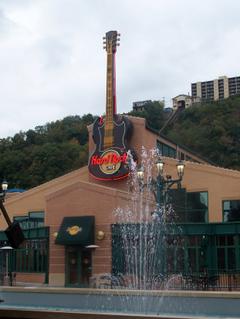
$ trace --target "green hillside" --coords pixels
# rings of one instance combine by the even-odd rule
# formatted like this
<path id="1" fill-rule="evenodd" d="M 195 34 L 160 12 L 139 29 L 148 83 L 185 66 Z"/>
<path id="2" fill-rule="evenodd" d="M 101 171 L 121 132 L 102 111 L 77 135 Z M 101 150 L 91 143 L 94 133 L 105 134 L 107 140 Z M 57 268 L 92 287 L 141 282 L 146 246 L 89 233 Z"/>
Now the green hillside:
<path id="1" fill-rule="evenodd" d="M 88 158 L 88 135 L 87 126 L 93 122 L 94 118 L 91 114 L 81 116 L 69 116 L 61 120 L 49 123 L 43 126 L 38 126 L 33 130 L 18 133 L 11 137 L 5 138 L 0 140 L 0 178 L 6 178 L 9 183 L 9 187 L 14 188 L 22 188 L 27 189 L 33 187 L 87 164 Z"/>
<path id="2" fill-rule="evenodd" d="M 25 132 L 20 132 L 11 137 L 0 139 L 0 178 L 6 178 L 11 188 L 19 187 L 27 189 L 36 186 L 87 164 L 88 158 L 88 136 L 87 125 L 91 124 L 95 118 L 92 114 L 88 114 L 83 116 L 69 116 L 61 120 L 49 123 L 43 126 L 38 126 Z M 240 169 L 240 97 L 235 97 L 219 102 L 197 105 L 183 111 L 172 125 L 165 128 L 163 133 L 177 143 L 184 145 L 201 155 L 211 160 L 219 166 L 237 169 Z M 129 114 L 146 118 L 148 125 L 156 130 L 160 130 L 166 122 L 167 114 L 163 109 L 163 105 L 158 102 L 152 102 L 146 106 L 146 110 L 142 112 L 130 112 Z"/>
<path id="3" fill-rule="evenodd" d="M 240 97 L 238 96 L 221 101 L 201 104 L 193 106 L 190 108 L 183 111 L 175 122 L 164 130 L 164 134 L 176 142 L 186 146 L 196 152 L 209 159 L 218 165 L 227 168 L 240 169 Z"/>
<path id="4" fill-rule="evenodd" d="M 165 136 L 177 143 L 185 146 L 219 166 L 227 168 L 240 169 L 240 96 L 235 96 L 221 101 L 197 104 L 181 112 L 173 123 L 167 126 L 162 132 Z M 146 106 L 145 112 L 131 112 L 132 115 L 146 118 L 149 126 L 157 130 L 161 129 L 165 122 L 163 109 L 156 101 Z"/>

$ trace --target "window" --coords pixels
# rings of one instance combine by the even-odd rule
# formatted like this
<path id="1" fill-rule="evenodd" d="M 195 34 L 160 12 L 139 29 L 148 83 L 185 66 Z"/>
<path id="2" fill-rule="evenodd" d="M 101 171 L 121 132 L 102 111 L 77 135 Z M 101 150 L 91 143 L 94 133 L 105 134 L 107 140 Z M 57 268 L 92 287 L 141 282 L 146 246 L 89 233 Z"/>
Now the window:
<path id="1" fill-rule="evenodd" d="M 175 222 L 186 223 L 203 223 L 208 221 L 208 192 L 191 192 L 187 193 L 184 189 L 177 190 L 171 189 L 169 192 L 169 202 L 173 208 L 175 217 L 174 218 Z"/>
<path id="2" fill-rule="evenodd" d="M 186 161 L 193 161 L 193 160 L 190 156 L 186 155 Z"/>
<path id="3" fill-rule="evenodd" d="M 44 212 L 42 211 L 37 211 L 33 212 L 29 212 L 28 217 L 29 215 L 29 228 L 34 228 L 43 227 L 44 225 Z"/>
<path id="4" fill-rule="evenodd" d="M 168 242 L 171 237 L 167 237 L 166 256 L 166 263 L 167 261 L 166 269 L 167 273 L 173 273 L 192 274 L 202 272 L 206 266 L 207 253 L 208 239 L 205 235 L 189 235 L 187 236 L 174 236 L 174 238 L 169 244 Z"/>
<path id="5" fill-rule="evenodd" d="M 157 147 L 160 152 L 161 155 L 164 156 L 174 158 L 176 158 L 176 153 L 177 155 L 176 149 L 173 148 L 168 145 L 158 141 L 157 143 Z"/>
<path id="6" fill-rule="evenodd" d="M 46 272 L 47 268 L 48 258 L 48 244 L 46 239 L 34 239 L 32 240 L 27 240 L 25 243 L 25 247 L 23 248 L 17 249 L 13 251 L 12 259 L 13 271 L 20 272 Z"/>
<path id="7" fill-rule="evenodd" d="M 190 192 L 192 193 L 187 193 L 187 203 L 186 216 L 186 220 L 189 222 L 207 222 L 208 220 L 208 193 L 206 192 Z"/>
<path id="8" fill-rule="evenodd" d="M 30 228 L 28 226 L 28 216 L 15 216 L 14 218 L 13 216 L 13 221 L 17 221 L 20 225 L 23 230 L 26 229 Z"/>
<path id="9" fill-rule="evenodd" d="M 236 236 L 230 235 L 219 235 L 221 236 L 216 236 L 217 259 L 217 267 L 219 271 L 223 271 L 232 270 L 236 269 L 236 251 L 235 246 Z"/>
<path id="10" fill-rule="evenodd" d="M 201 254 L 201 245 L 202 239 L 201 241 L 201 236 L 191 235 L 193 236 L 186 236 L 185 241 L 185 247 L 187 255 L 187 271 L 191 273 L 195 273 L 199 272 L 201 267 L 200 262 L 202 257 Z"/>
<path id="11" fill-rule="evenodd" d="M 17 216 L 13 217 L 14 222 L 15 221 L 18 221 L 22 229 L 28 229 L 42 227 L 44 226 L 44 212 L 42 211 L 35 211 L 33 212 L 29 212 L 28 215 L 24 216 Z"/>
<path id="12" fill-rule="evenodd" d="M 229 222 L 240 221 L 240 200 L 225 200 L 227 201 L 223 201 L 223 221 L 225 222 Z"/>

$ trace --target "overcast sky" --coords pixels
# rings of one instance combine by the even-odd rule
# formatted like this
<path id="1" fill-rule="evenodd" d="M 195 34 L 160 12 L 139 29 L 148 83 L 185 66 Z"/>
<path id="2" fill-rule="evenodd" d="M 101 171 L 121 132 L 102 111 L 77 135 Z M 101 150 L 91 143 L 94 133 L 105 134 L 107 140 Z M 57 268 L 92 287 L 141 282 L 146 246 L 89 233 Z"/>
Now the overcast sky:
<path id="1" fill-rule="evenodd" d="M 240 1 L 234 0 L 83 0 L 0 0 L 0 89 L 1 97 L 0 138 L 13 135 L 21 130 L 25 131 L 36 126 L 60 119 L 68 115 L 82 115 L 87 113 L 102 114 L 105 110 L 105 83 L 106 53 L 102 47 L 102 38 L 107 30 L 117 30 L 121 35 L 120 46 L 116 55 L 117 65 L 117 109 L 119 113 L 130 111 L 133 101 L 150 99 L 161 100 L 164 96 L 168 107 L 172 98 L 178 94 L 191 92 L 191 82 L 214 79 L 221 75 L 234 76 L 240 75 Z"/>

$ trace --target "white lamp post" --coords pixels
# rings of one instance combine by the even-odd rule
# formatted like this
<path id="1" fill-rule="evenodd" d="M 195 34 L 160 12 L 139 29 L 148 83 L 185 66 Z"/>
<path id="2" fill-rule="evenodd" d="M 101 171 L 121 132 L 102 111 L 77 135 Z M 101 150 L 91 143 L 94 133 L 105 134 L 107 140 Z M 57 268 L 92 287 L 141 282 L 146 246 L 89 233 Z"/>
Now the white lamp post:
<path id="1" fill-rule="evenodd" d="M 6 252 L 6 272 L 5 277 L 9 285 L 9 282 L 11 286 L 12 284 L 13 283 L 9 281 L 9 264 L 8 266 L 9 262 L 9 253 L 13 248 L 10 246 L 5 246 L 0 248 L 1 250 Z"/>

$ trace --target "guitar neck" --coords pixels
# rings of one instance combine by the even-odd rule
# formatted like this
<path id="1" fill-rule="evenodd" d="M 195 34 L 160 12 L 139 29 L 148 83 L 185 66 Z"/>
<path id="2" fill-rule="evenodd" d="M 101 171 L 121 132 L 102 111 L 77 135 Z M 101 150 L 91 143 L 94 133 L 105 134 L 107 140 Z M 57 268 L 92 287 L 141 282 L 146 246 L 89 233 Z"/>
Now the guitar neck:
<path id="1" fill-rule="evenodd" d="M 105 149 L 113 146 L 114 142 L 113 133 L 113 118 L 116 111 L 116 95 L 115 74 L 115 53 L 109 52 L 107 55 L 107 72 L 106 93 L 106 115 L 105 126 L 104 143 L 104 147 Z"/>
<path id="2" fill-rule="evenodd" d="M 114 143 L 113 131 L 114 125 L 113 120 L 116 113 L 116 81 L 115 58 L 117 41 L 119 41 L 117 31 L 110 31 L 106 33 L 106 37 L 104 37 L 106 40 L 105 44 L 106 44 L 107 57 L 106 92 L 106 114 L 104 132 L 104 148 L 112 147 Z"/>
<path id="3" fill-rule="evenodd" d="M 106 122 L 112 122 L 114 114 L 116 114 L 116 89 L 115 70 L 115 53 L 111 52 L 107 54 L 107 72 L 106 91 Z"/>

